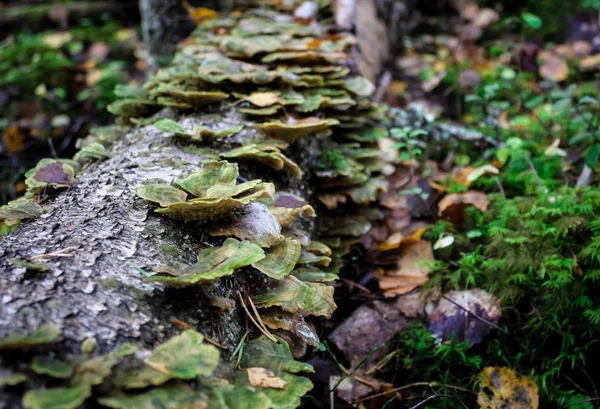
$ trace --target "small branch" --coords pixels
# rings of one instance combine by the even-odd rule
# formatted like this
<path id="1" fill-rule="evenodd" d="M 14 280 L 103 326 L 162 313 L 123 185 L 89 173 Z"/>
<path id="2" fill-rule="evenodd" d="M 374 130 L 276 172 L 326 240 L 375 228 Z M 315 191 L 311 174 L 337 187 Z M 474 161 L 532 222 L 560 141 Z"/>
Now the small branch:
<path id="1" fill-rule="evenodd" d="M 369 289 L 362 285 L 351 280 L 343 278 L 340 278 L 341 281 L 353 287 L 355 287 L 363 291 L 368 294 L 371 294 L 371 291 Z"/>
<path id="2" fill-rule="evenodd" d="M 67 252 L 75 249 L 75 247 L 67 247 L 67 248 L 54 252 L 42 254 L 40 255 L 30 257 L 28 260 L 31 261 L 42 258 L 59 257 L 72 257 L 76 254 L 71 253 L 67 253 Z"/>
<path id="3" fill-rule="evenodd" d="M 273 342 L 279 343 L 279 342 L 267 329 L 262 327 L 255 319 L 250 312 L 247 307 L 243 300 L 243 298 L 240 292 L 238 290 L 238 295 L 241 302 L 242 306 L 246 313 L 248 317 L 254 323 L 257 328 L 262 333 Z"/>
<path id="4" fill-rule="evenodd" d="M 175 317 L 171 317 L 170 321 L 174 324 L 184 329 L 189 330 L 193 330 L 197 332 L 199 332 L 194 327 L 187 323 L 178 319 Z M 231 348 L 227 346 L 220 344 L 203 334 L 201 335 L 205 338 L 203 339 L 210 344 L 219 348 L 227 350 L 231 350 Z"/>
<path id="5" fill-rule="evenodd" d="M 502 185 L 501 182 L 497 176 L 494 176 L 494 179 L 499 189 L 503 199 L 506 199 L 506 195 Z"/>
<path id="6" fill-rule="evenodd" d="M 423 405 L 429 401 L 435 399 L 444 397 L 449 398 L 453 398 L 453 396 L 449 395 L 442 395 L 435 393 L 435 394 L 430 396 L 422 401 L 415 405 L 410 407 L 409 409 L 415 409 L 422 406 Z"/>
<path id="7" fill-rule="evenodd" d="M 594 381 L 587 371 L 581 365 L 577 364 L 576 366 L 582 371 L 587 378 L 591 384 L 593 388 L 595 397 L 597 401 L 600 400 L 599 394 Z M 594 408 L 598 408 L 598 404 L 594 404 Z"/>
<path id="8" fill-rule="evenodd" d="M 422 386 L 426 386 L 430 387 L 435 386 L 439 386 L 444 387 L 473 395 L 477 395 L 476 393 L 470 390 L 456 386 L 447 384 L 443 384 L 435 382 L 416 382 L 388 390 L 384 392 L 379 393 L 362 398 L 353 402 L 354 404 L 392 393 L 400 391 L 414 387 Z"/>

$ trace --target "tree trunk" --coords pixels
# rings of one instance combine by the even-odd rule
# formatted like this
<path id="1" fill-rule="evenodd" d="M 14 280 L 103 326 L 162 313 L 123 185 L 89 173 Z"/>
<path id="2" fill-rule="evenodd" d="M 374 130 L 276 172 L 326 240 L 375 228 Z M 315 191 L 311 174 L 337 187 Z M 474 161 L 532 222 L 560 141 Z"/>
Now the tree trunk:
<path id="1" fill-rule="evenodd" d="M 212 287 L 191 287 L 176 289 L 141 281 L 147 274 L 159 270 L 160 265 L 195 264 L 199 249 L 221 243 L 222 239 L 211 236 L 205 224 L 180 222 L 158 214 L 148 202 L 136 195 L 136 190 L 149 181 L 159 180 L 170 183 L 197 171 L 208 157 L 184 143 L 176 142 L 152 125 L 134 127 L 123 137 L 110 146 L 108 159 L 87 165 L 69 189 L 45 203 L 45 212 L 36 220 L 22 224 L 0 241 L 0 341 L 12 334 L 30 333 L 48 324 L 60 329 L 59 342 L 52 344 L 51 351 L 61 358 L 80 353 L 80 345 L 87 338 L 94 337 L 98 343 L 97 352 L 107 352 L 127 341 L 150 349 L 180 332 L 173 318 L 184 322 L 220 344 L 233 349 L 248 328 L 253 338 L 259 332 L 249 325 L 236 296 L 237 292 L 257 294 L 275 282 L 249 267 L 238 270 L 234 275 L 217 280 Z M 278 192 L 288 192 L 312 201 L 321 219 L 323 215 L 336 216 L 340 222 L 328 225 L 329 231 L 349 230 L 358 219 L 368 228 L 367 209 L 373 198 L 352 195 L 348 188 L 367 189 L 372 179 L 381 174 L 384 154 L 356 159 L 346 155 L 371 153 L 379 148 L 374 139 L 358 143 L 343 138 L 375 127 L 382 114 L 364 96 L 371 85 L 352 81 L 356 76 L 346 73 L 347 80 L 327 79 L 328 86 L 307 85 L 306 81 L 318 79 L 319 75 L 302 77 L 298 74 L 286 74 L 274 83 L 277 73 L 272 66 L 267 77 L 259 75 L 244 83 L 245 88 L 205 76 L 200 83 L 211 89 L 248 93 L 278 84 L 276 90 L 287 88 L 301 92 L 332 88 L 352 96 L 354 102 L 334 102 L 331 109 L 321 108 L 303 114 L 292 105 L 281 111 L 289 115 L 287 123 L 305 118 L 298 125 L 315 123 L 317 117 L 338 118 L 342 126 L 334 128 L 331 136 L 324 130 L 304 136 L 285 150 L 285 155 L 297 162 L 304 174 L 299 180 L 282 170 L 276 171 L 260 163 L 240 161 L 240 182 L 256 179 L 274 183 Z M 215 130 L 245 125 L 244 129 L 233 137 L 215 145 L 223 152 L 257 137 L 256 124 L 281 117 L 242 115 L 240 107 L 259 109 L 240 102 L 237 94 L 226 102 L 192 111 L 164 108 L 153 120 L 170 117 L 187 128 L 198 125 Z M 173 2 L 141 0 L 145 32 L 152 56 L 167 53 L 164 40 L 180 29 L 181 20 L 173 15 L 165 22 L 163 13 L 147 12 L 148 8 L 164 7 Z M 339 161 L 353 161 L 367 170 L 352 174 L 345 168 L 323 170 L 324 157 L 335 151 L 346 152 Z M 29 359 L 20 354 L 12 355 L 2 353 L 0 343 L 0 365 L 13 371 L 24 370 Z M 0 407 L 20 407 L 20 389 L 0 390 Z M 316 189 L 321 193 L 345 197 L 336 211 L 316 202 Z M 284 65 L 314 70 L 314 50 L 305 55 Z M 298 221 L 297 227 L 313 238 L 318 237 L 317 222 Z M 35 271 L 17 261 L 44 262 L 49 271 Z M 175 104 L 188 109 L 187 104 L 160 96 L 149 104 Z M 221 309 L 210 306 L 227 297 L 239 308 Z M 27 389 L 48 385 L 42 377 L 28 380 Z M 328 51 L 317 58 L 324 65 L 330 65 Z M 360 233 L 353 231 L 336 235 L 349 235 L 351 240 L 360 239 Z M 245 48 L 232 54 L 248 55 Z M 257 63 L 252 54 L 246 62 Z M 289 85 L 301 77 L 299 86 Z M 345 237 L 339 247 L 346 249 Z M 287 112 L 294 109 L 295 120 Z M 161 41 L 151 40 L 158 35 Z"/>
<path id="2" fill-rule="evenodd" d="M 172 56 L 178 43 L 184 39 L 193 30 L 193 26 L 192 22 L 180 0 L 139 0 L 139 6 L 142 19 L 142 27 L 144 42 L 144 46 L 147 53 L 147 60 L 149 67 L 153 70 L 160 66 L 165 64 Z"/>

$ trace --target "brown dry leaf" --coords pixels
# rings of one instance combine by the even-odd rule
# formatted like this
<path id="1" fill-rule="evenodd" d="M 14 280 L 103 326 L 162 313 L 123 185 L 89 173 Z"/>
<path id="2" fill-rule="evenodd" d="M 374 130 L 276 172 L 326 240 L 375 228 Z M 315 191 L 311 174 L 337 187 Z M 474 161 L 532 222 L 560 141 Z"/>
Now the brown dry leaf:
<path id="1" fill-rule="evenodd" d="M 434 259 L 434 257 L 431 243 L 427 241 L 413 238 L 404 238 L 399 247 L 401 251 L 397 261 L 397 270 L 386 271 L 384 277 L 379 278 L 379 285 L 380 289 L 384 290 L 386 296 L 392 296 L 409 292 L 423 285 L 428 281 L 431 268 L 431 263 Z M 425 229 L 420 229 L 415 232 L 414 236 L 419 237 Z"/>
<path id="2" fill-rule="evenodd" d="M 450 194 L 445 196 L 438 204 L 439 212 L 439 216 L 454 223 L 456 227 L 461 227 L 464 221 L 464 209 L 469 206 L 474 206 L 484 212 L 488 210 L 489 200 L 486 194 L 478 191 L 468 191 L 461 194 Z"/>
<path id="3" fill-rule="evenodd" d="M 4 132 L 2 136 L 2 140 L 4 145 L 6 149 L 9 153 L 13 153 L 21 151 L 23 149 L 24 137 L 18 127 L 13 125 L 7 128 Z"/>
<path id="4" fill-rule="evenodd" d="M 563 81 L 567 79 L 569 74 L 569 69 L 567 64 L 565 60 L 556 55 L 552 55 L 544 61 L 539 70 L 539 74 L 545 79 L 551 80 L 557 82 Z"/>
<path id="5" fill-rule="evenodd" d="M 379 286 L 381 290 L 384 290 L 386 296 L 393 296 L 407 293 L 423 285 L 428 281 L 429 277 L 422 277 L 402 276 L 396 277 L 384 276 L 379 279 Z"/>
<path id="6" fill-rule="evenodd" d="M 254 105 L 260 107 L 267 107 L 276 103 L 281 100 L 281 96 L 273 92 L 254 92 L 244 99 L 250 102 Z"/>
<path id="7" fill-rule="evenodd" d="M 537 409 L 539 406 L 539 397 L 538 388 L 535 382 L 529 378 L 521 376 L 511 369 L 504 367 L 487 367 L 482 370 L 481 375 L 482 387 L 478 395 L 478 403 L 481 409 L 501 409 L 505 408 L 518 409 Z"/>
<path id="8" fill-rule="evenodd" d="M 427 277 L 432 267 L 426 262 L 434 260 L 432 245 L 429 241 L 421 240 L 412 240 L 401 247 L 402 253 L 397 263 L 398 269 L 386 274 L 388 276 L 399 276 L 422 277 Z"/>
<path id="9" fill-rule="evenodd" d="M 247 369 L 249 383 L 254 387 L 258 387 L 278 389 L 283 389 L 287 383 L 286 381 L 276 376 L 274 372 L 260 367 L 251 367 Z"/>
<path id="10" fill-rule="evenodd" d="M 492 165 L 484 165 L 478 168 L 472 167 L 459 168 L 451 173 L 455 183 L 463 185 L 468 187 L 473 182 L 483 175 L 490 174 L 498 174 L 499 172 L 498 168 Z"/>

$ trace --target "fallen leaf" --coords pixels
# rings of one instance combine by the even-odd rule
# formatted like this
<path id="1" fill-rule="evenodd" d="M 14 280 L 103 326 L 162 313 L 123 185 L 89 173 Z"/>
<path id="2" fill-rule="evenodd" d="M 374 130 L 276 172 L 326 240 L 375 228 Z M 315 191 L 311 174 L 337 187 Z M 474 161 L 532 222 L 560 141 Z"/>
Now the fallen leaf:
<path id="1" fill-rule="evenodd" d="M 2 137 L 3 143 L 6 149 L 10 153 L 14 153 L 19 152 L 23 149 L 24 137 L 18 127 L 13 125 L 7 128 L 3 133 Z"/>
<path id="2" fill-rule="evenodd" d="M 398 276 L 399 277 L 389 276 L 384 276 L 379 279 L 379 285 L 380 289 L 384 290 L 386 296 L 393 296 L 407 293 L 423 285 L 430 279 L 426 277 Z"/>
<path id="3" fill-rule="evenodd" d="M 464 211 L 467 206 L 474 206 L 484 212 L 486 211 L 489 204 L 489 200 L 486 194 L 478 191 L 468 191 L 461 194 L 450 194 L 445 196 L 438 204 L 439 212 L 439 216 L 444 219 L 451 221 L 456 226 L 460 228 L 463 225 L 465 216 Z"/>
<path id="4" fill-rule="evenodd" d="M 552 55 L 547 59 L 542 64 L 539 69 L 539 74 L 545 79 L 557 82 L 563 81 L 567 79 L 569 74 L 569 69 L 567 64 L 565 60 L 556 55 Z"/>
<path id="5" fill-rule="evenodd" d="M 501 409 L 505 408 L 518 409 L 537 409 L 539 406 L 539 397 L 538 388 L 535 382 L 529 378 L 521 376 L 511 369 L 504 367 L 485 367 L 481 373 L 481 388 L 478 394 L 478 403 L 481 409 Z"/>
<path id="6" fill-rule="evenodd" d="M 251 367 L 247 369 L 249 383 L 254 387 L 258 387 L 279 389 L 283 389 L 287 383 L 286 381 L 276 376 L 274 372 L 271 371 L 264 368 L 256 367 Z"/>

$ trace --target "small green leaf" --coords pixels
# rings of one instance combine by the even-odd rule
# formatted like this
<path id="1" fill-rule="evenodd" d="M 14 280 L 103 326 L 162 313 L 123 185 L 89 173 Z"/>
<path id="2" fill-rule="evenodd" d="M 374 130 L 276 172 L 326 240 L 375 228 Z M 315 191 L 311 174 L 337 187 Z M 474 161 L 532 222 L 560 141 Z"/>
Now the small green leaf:
<path id="1" fill-rule="evenodd" d="M 587 166 L 591 168 L 592 170 L 596 168 L 597 167 L 600 153 L 600 144 L 594 144 L 586 156 L 585 162 Z"/>
<path id="2" fill-rule="evenodd" d="M 529 27 L 535 30 L 541 28 L 543 24 L 541 19 L 537 16 L 534 14 L 527 12 L 522 12 L 521 17 L 522 21 Z"/>

